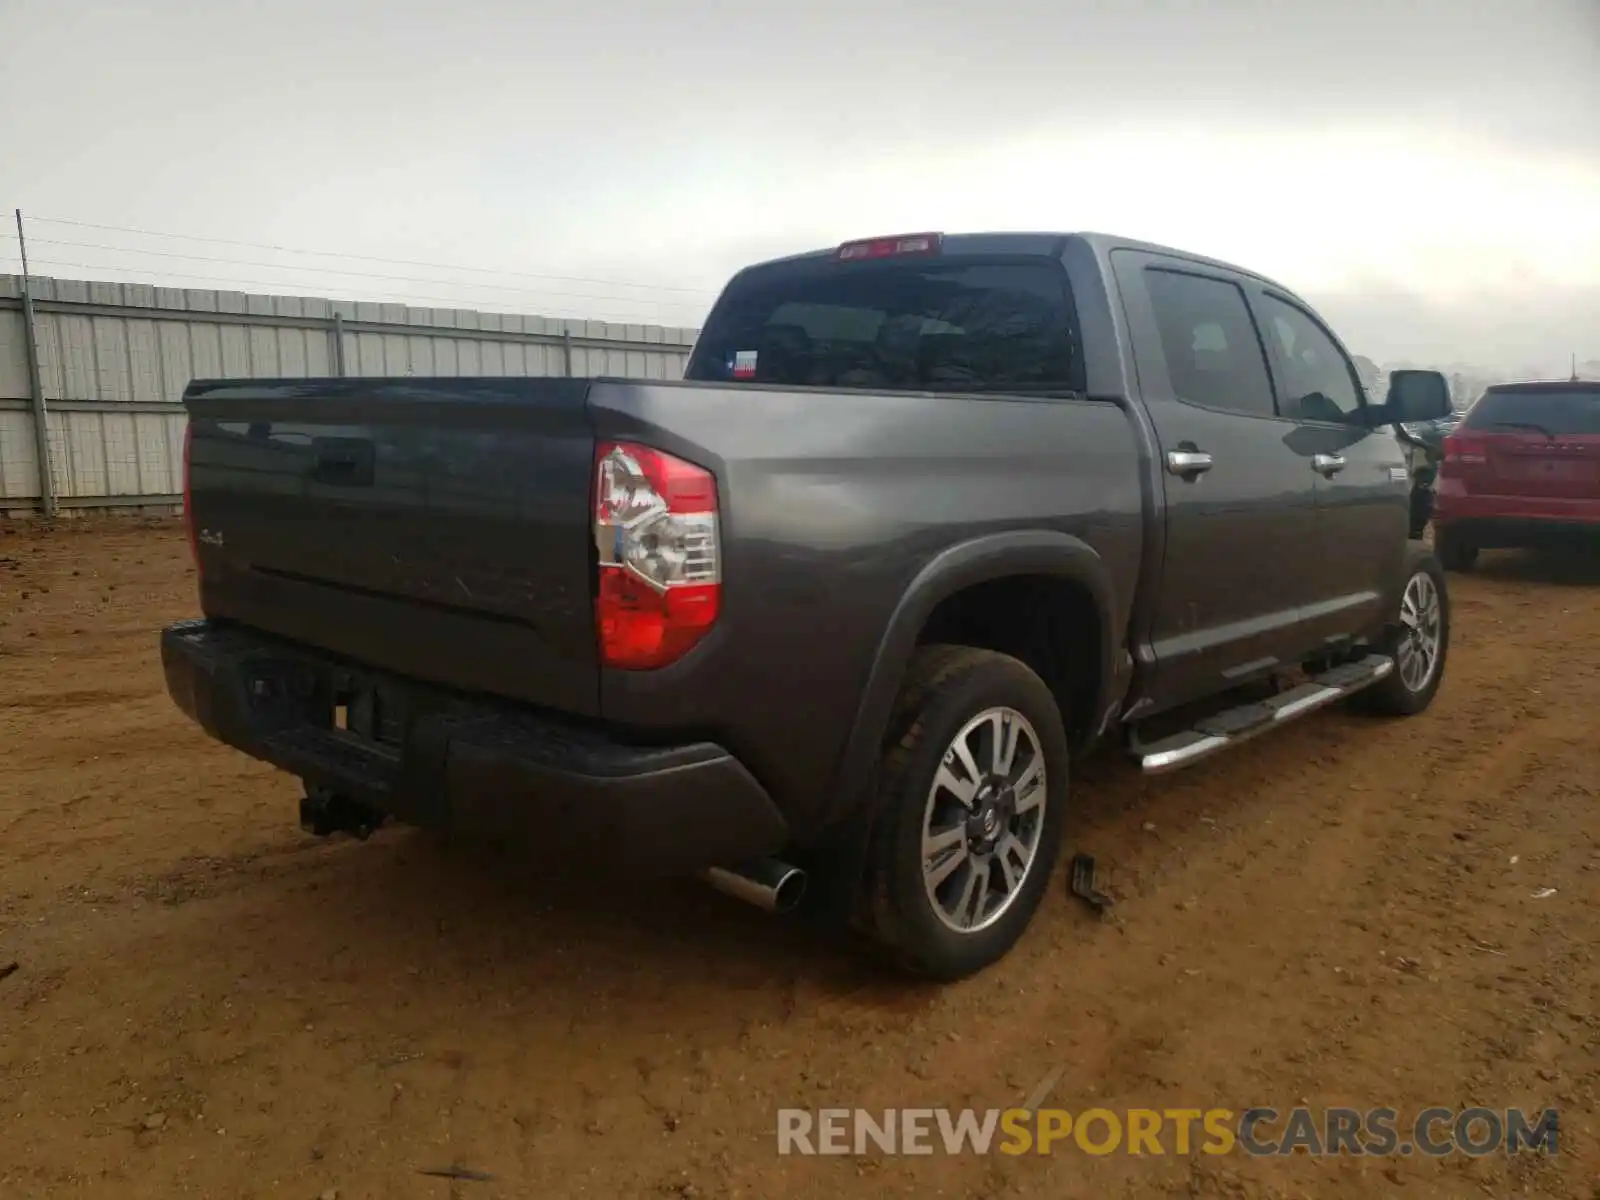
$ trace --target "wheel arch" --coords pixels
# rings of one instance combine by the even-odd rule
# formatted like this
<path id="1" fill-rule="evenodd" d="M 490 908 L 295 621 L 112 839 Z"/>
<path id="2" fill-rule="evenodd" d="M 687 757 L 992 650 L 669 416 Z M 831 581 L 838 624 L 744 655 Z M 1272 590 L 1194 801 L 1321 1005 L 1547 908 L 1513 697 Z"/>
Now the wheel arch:
<path id="1" fill-rule="evenodd" d="M 866 796 L 898 694 L 930 620 L 947 603 L 975 589 L 1009 580 L 1046 579 L 1075 590 L 1093 614 L 1096 652 L 1089 733 L 1095 734 L 1127 674 L 1119 669 L 1120 629 L 1110 571 L 1091 546 L 1071 534 L 1050 530 L 1025 530 L 984 535 L 952 545 L 932 558 L 909 583 L 887 622 L 858 701 L 852 729 L 836 773 L 835 794 L 846 807 Z"/>

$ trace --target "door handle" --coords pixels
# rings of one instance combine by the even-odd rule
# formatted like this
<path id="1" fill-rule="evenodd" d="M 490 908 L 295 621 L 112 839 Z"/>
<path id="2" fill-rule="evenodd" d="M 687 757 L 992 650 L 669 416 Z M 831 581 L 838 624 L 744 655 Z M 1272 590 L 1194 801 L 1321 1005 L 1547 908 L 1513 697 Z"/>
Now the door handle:
<path id="1" fill-rule="evenodd" d="M 1209 470 L 1213 464 L 1212 456 L 1208 453 L 1195 450 L 1172 450 L 1167 452 L 1166 458 L 1167 470 L 1171 474 L 1190 479 Z"/>
<path id="2" fill-rule="evenodd" d="M 1315 454 L 1312 459 L 1312 468 L 1329 479 L 1346 466 L 1346 460 L 1343 456 L 1334 454 Z"/>

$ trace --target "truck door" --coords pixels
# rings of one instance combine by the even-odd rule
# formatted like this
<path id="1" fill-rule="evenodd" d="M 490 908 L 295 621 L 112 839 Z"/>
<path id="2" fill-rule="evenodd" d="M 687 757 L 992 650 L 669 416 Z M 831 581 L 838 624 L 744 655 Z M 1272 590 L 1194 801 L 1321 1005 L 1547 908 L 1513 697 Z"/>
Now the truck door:
<path id="1" fill-rule="evenodd" d="M 1121 249 L 1112 255 L 1128 321 L 1139 383 L 1156 435 L 1164 493 L 1164 550 L 1146 637 L 1154 660 L 1149 699 L 1161 709 L 1225 689 L 1297 661 L 1306 647 L 1300 609 L 1313 597 L 1310 582 L 1316 569 L 1316 478 L 1308 457 L 1292 443 L 1297 425 L 1280 417 L 1263 345 L 1240 280 L 1222 268 Z"/>
<path id="2" fill-rule="evenodd" d="M 1365 416 L 1366 400 L 1350 357 L 1315 315 L 1294 300 L 1261 288 L 1252 297 L 1276 375 L 1282 412 L 1301 426 L 1294 439 L 1299 450 L 1310 456 L 1317 497 L 1318 525 L 1313 594 L 1307 598 L 1303 619 L 1308 633 L 1319 642 L 1333 642 L 1380 624 L 1403 565 L 1408 533 L 1410 484 L 1405 452 L 1391 426 L 1369 427 Z"/>

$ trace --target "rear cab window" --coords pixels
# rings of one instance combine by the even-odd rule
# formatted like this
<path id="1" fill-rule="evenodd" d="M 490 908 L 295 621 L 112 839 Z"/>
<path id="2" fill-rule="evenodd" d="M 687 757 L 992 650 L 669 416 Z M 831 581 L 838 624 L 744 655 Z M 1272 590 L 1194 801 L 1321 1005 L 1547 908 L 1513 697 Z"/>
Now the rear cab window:
<path id="1" fill-rule="evenodd" d="M 708 318 L 684 376 L 691 381 L 878 390 L 969 393 L 1077 393 L 1084 388 L 1084 367 L 1066 273 L 1058 259 L 1041 256 L 981 257 L 973 254 L 919 255 L 844 263 L 831 257 L 806 258 L 754 268 L 733 279 Z"/>
<path id="2" fill-rule="evenodd" d="M 1461 422 L 1461 428 L 1483 433 L 1529 432 L 1553 437 L 1572 436 L 1600 436 L 1600 382 L 1525 386 L 1492 386 L 1471 406 Z"/>

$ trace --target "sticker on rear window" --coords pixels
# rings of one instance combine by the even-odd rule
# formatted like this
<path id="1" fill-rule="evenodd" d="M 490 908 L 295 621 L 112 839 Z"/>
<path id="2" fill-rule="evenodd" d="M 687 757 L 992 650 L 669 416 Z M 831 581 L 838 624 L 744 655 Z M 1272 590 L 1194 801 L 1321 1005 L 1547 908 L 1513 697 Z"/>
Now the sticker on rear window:
<path id="1" fill-rule="evenodd" d="M 736 379 L 750 379 L 755 377 L 757 370 L 758 352 L 754 350 L 742 350 L 736 352 L 729 365 L 731 376 Z"/>

